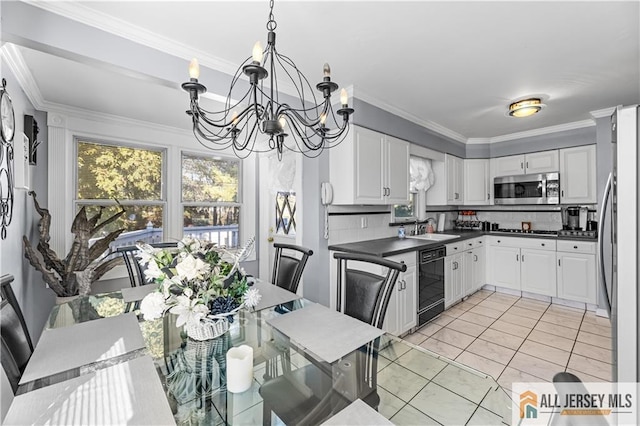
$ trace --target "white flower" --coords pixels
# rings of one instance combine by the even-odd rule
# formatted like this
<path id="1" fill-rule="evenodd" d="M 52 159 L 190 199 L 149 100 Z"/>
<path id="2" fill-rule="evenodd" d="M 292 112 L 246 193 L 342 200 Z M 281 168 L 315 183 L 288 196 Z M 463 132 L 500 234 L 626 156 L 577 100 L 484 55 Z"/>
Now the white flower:
<path id="1" fill-rule="evenodd" d="M 162 293 L 157 292 L 153 292 L 144 297 L 141 303 L 140 308 L 145 320 L 149 321 L 157 319 L 162 316 L 164 312 L 166 307 L 165 302 L 165 298 Z"/>
<path id="2" fill-rule="evenodd" d="M 149 282 L 151 282 L 155 280 L 160 278 L 164 278 L 165 276 L 164 271 L 163 273 L 157 264 L 157 263 L 153 262 L 149 262 L 147 267 L 144 271 L 145 279 Z"/>
<path id="3" fill-rule="evenodd" d="M 245 293 L 243 296 L 245 306 L 249 307 L 253 307 L 257 306 L 260 301 L 262 297 L 257 288 L 249 288 Z"/>
<path id="4" fill-rule="evenodd" d="M 204 276 L 210 272 L 210 266 L 200 258 L 196 258 L 189 254 L 176 265 L 176 271 L 179 276 L 187 280 L 199 279 L 203 279 Z"/>
<path id="5" fill-rule="evenodd" d="M 177 305 L 171 308 L 170 312 L 177 315 L 176 326 L 179 327 L 187 324 L 196 323 L 206 316 L 209 310 L 204 304 L 200 303 L 198 299 L 190 300 L 187 296 L 181 295 L 176 298 Z"/>

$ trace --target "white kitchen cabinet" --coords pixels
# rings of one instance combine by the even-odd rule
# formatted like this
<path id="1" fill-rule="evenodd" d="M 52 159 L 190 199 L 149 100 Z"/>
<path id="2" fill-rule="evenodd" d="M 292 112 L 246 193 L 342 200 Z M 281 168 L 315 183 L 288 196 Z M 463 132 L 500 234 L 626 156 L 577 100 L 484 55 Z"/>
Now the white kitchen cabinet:
<path id="1" fill-rule="evenodd" d="M 463 181 L 464 179 L 463 191 L 464 205 L 486 205 L 490 204 L 489 159 L 465 159 L 464 162 Z"/>
<path id="2" fill-rule="evenodd" d="M 488 284 L 518 290 L 520 290 L 520 249 L 516 247 L 510 247 L 490 245 L 488 247 L 489 258 L 488 277 Z"/>
<path id="3" fill-rule="evenodd" d="M 557 259 L 557 297 L 565 299 L 592 304 L 596 304 L 597 300 L 596 288 L 596 266 L 595 247 L 596 243 L 588 242 L 559 241 L 556 255 Z"/>
<path id="4" fill-rule="evenodd" d="M 592 204 L 597 202 L 596 197 L 596 145 L 587 145 L 578 147 L 563 149 L 560 150 L 560 204 L 566 204 L 587 203 Z"/>
<path id="5" fill-rule="evenodd" d="M 447 204 L 460 205 L 464 200 L 464 161 L 460 158 L 446 153 L 445 161 L 445 165 L 447 181 L 446 183 L 447 187 Z"/>
<path id="6" fill-rule="evenodd" d="M 498 157 L 494 159 L 495 167 L 495 173 L 494 177 L 499 176 L 508 176 L 522 174 L 530 174 L 554 172 L 558 172 L 559 168 L 559 155 L 558 150 L 552 150 L 533 153 L 502 157 Z"/>
<path id="7" fill-rule="evenodd" d="M 463 279 L 463 272 L 464 253 L 457 253 L 457 254 L 446 256 L 444 261 L 445 275 L 445 309 L 449 308 L 453 304 L 462 299 L 463 295 L 462 291 Z"/>
<path id="8" fill-rule="evenodd" d="M 353 126 L 345 140 L 340 144 L 330 150 L 330 179 L 333 186 L 333 203 L 345 205 L 364 204 L 374 205 L 387 204 L 407 204 L 409 199 L 409 143 L 365 128 Z"/>
<path id="9" fill-rule="evenodd" d="M 410 194 L 409 190 L 410 184 L 409 159 L 410 155 L 410 145 L 408 142 L 386 135 L 384 147 L 385 151 L 384 187 L 386 187 L 386 194 L 384 204 L 407 204 L 410 198 Z"/>
<path id="10" fill-rule="evenodd" d="M 407 269 L 404 273 L 400 273 L 391 296 L 383 325 L 383 329 L 389 333 L 398 336 L 403 334 L 410 330 L 417 325 L 417 296 L 418 298 L 416 271 L 417 271 L 416 252 L 412 252 L 404 254 L 390 257 L 387 259 L 398 262 L 403 262 L 407 265 Z"/>
<path id="11" fill-rule="evenodd" d="M 490 236 L 488 240 L 488 268 L 487 275 L 489 284 L 512 289 L 553 296 L 556 294 L 556 278 L 554 273 L 556 244 L 555 240 L 527 238 L 518 238 Z"/>
<path id="12" fill-rule="evenodd" d="M 520 252 L 521 272 L 521 290 L 532 293 L 555 297 L 556 295 L 556 282 L 555 259 L 556 255 L 555 251 L 522 248 Z"/>

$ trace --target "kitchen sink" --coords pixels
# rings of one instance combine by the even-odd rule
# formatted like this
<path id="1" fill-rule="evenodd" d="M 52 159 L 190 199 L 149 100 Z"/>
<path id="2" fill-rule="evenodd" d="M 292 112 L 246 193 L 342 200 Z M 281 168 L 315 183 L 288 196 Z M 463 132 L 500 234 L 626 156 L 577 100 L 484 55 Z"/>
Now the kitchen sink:
<path id="1" fill-rule="evenodd" d="M 458 238 L 459 236 L 460 235 L 442 234 L 438 234 L 430 233 L 432 234 L 426 233 L 428 234 L 412 235 L 407 235 L 406 238 L 411 238 L 424 240 L 431 241 L 443 241 L 451 239 Z"/>

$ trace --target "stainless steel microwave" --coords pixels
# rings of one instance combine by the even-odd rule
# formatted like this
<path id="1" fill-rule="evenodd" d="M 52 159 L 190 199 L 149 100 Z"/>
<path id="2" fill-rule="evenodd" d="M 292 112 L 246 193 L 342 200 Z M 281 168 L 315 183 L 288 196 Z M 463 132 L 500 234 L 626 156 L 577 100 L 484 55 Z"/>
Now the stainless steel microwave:
<path id="1" fill-rule="evenodd" d="M 550 173 L 523 175 L 519 175 L 494 178 L 494 203 L 498 205 L 503 204 L 509 204 L 513 205 L 520 204 L 559 204 L 559 172 Z"/>

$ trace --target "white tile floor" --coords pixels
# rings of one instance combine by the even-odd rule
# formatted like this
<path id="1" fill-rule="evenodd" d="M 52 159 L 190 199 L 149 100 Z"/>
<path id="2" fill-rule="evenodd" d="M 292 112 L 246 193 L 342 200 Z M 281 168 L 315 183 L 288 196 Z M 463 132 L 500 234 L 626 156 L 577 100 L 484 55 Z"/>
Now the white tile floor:
<path id="1" fill-rule="evenodd" d="M 611 380 L 611 328 L 609 319 L 598 317 L 592 312 L 481 289 L 464 301 L 447 310 L 437 318 L 414 333 L 405 337 L 407 341 L 471 367 L 492 376 L 506 391 L 510 391 L 513 382 L 530 381 L 551 381 L 555 373 L 567 371 L 572 372 L 586 382 Z"/>

